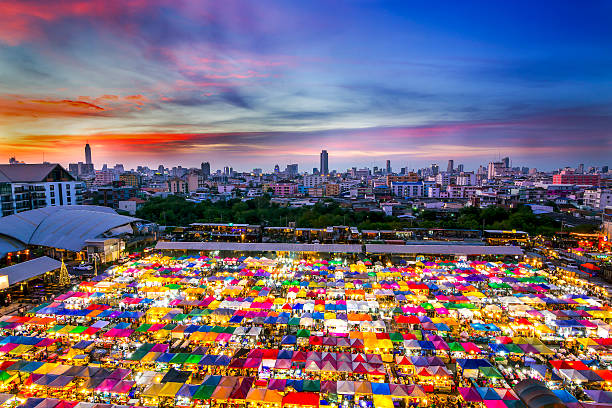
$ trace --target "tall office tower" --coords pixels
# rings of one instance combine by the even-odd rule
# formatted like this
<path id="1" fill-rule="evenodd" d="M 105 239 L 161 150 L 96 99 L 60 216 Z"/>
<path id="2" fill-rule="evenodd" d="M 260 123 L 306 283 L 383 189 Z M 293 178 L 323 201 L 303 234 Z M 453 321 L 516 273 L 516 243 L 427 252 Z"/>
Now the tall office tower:
<path id="1" fill-rule="evenodd" d="M 208 179 L 210 175 L 210 163 L 208 162 L 205 162 L 201 163 L 201 172 L 205 179 Z"/>
<path id="2" fill-rule="evenodd" d="M 391 174 L 392 172 L 391 166 L 391 162 L 392 161 L 388 160 L 386 162 L 386 172 L 387 174 Z"/>
<path id="3" fill-rule="evenodd" d="M 87 143 L 85 146 L 85 163 L 88 164 L 92 164 L 91 149 L 89 144 Z"/>
<path id="4" fill-rule="evenodd" d="M 438 164 L 432 164 L 431 167 L 431 172 L 434 176 L 438 174 L 439 170 L 439 168 Z"/>
<path id="5" fill-rule="evenodd" d="M 224 169 L 223 174 L 227 176 L 229 176 L 230 172 L 230 168 L 229 166 L 225 166 Z"/>
<path id="6" fill-rule="evenodd" d="M 602 173 L 608 173 L 609 169 L 609 166 L 602 166 Z"/>
<path id="7" fill-rule="evenodd" d="M 457 167 L 457 171 L 460 173 L 464 171 L 464 166 L 463 164 L 459 164 Z"/>
<path id="8" fill-rule="evenodd" d="M 579 164 L 578 171 L 578 173 L 582 173 L 580 174 L 584 173 L 584 164 Z"/>
<path id="9" fill-rule="evenodd" d="M 450 159 L 452 160 L 448 160 L 447 171 L 448 173 L 452 173 L 454 170 L 454 160 Z"/>
<path id="10" fill-rule="evenodd" d="M 510 166 L 510 161 L 509 157 L 506 157 L 502 159 L 503 164 L 504 168 L 508 169 Z"/>
<path id="11" fill-rule="evenodd" d="M 326 150 L 322 150 L 320 154 L 320 173 L 323 175 L 327 175 L 329 174 L 328 161 L 328 153 Z"/>
<path id="12" fill-rule="evenodd" d="M 288 164 L 286 167 L 285 172 L 288 174 L 286 175 L 294 176 L 298 175 L 298 164 Z"/>
<path id="13" fill-rule="evenodd" d="M 276 164 L 274 168 L 274 173 L 276 174 L 280 173 L 280 168 L 278 164 Z"/>

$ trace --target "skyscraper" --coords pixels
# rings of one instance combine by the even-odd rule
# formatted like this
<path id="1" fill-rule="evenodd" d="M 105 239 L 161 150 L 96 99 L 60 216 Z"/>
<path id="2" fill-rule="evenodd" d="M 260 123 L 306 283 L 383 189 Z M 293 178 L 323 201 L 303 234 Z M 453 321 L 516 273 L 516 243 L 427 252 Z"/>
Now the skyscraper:
<path id="1" fill-rule="evenodd" d="M 298 164 L 288 164 L 286 167 L 285 171 L 287 174 L 288 175 L 294 176 L 298 174 Z"/>
<path id="2" fill-rule="evenodd" d="M 387 174 L 391 174 L 392 171 L 391 166 L 391 162 L 390 160 L 386 160 L 386 172 Z"/>
<path id="3" fill-rule="evenodd" d="M 437 175 L 439 171 L 439 168 L 438 164 L 432 164 L 431 167 L 431 171 L 432 175 Z"/>
<path id="4" fill-rule="evenodd" d="M 320 173 L 323 175 L 327 175 L 329 174 L 328 161 L 328 153 L 326 150 L 322 150 L 320 154 Z"/>
<path id="5" fill-rule="evenodd" d="M 208 162 L 205 162 L 201 163 L 201 172 L 205 179 L 208 179 L 210 175 L 210 163 Z"/>
<path id="6" fill-rule="evenodd" d="M 88 164 L 92 164 L 91 149 L 89 144 L 87 143 L 85 147 L 85 163 Z"/>
<path id="7" fill-rule="evenodd" d="M 504 166 L 505 169 L 506 167 L 506 169 L 510 167 L 510 161 L 509 157 L 504 157 L 502 160 L 502 162 Z"/>
<path id="8" fill-rule="evenodd" d="M 452 160 L 448 160 L 447 171 L 448 173 L 452 173 L 454 170 L 454 160 L 450 159 Z"/>

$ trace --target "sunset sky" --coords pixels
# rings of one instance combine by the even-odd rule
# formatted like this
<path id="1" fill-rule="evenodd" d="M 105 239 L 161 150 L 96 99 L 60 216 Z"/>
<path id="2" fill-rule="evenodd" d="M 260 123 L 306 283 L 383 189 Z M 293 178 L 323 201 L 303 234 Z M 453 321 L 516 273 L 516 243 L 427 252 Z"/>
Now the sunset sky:
<path id="1" fill-rule="evenodd" d="M 608 1 L 462 1 L 432 2 L 353 0 L 267 1 L 202 0 L 0 1 L 0 162 L 6 163 L 11 155 L 28 162 L 52 161 L 66 164 L 84 160 L 83 145 L 89 140 L 97 169 L 102 165 L 195 166 L 209 160 L 214 169 L 229 165 L 240 171 L 298 162 L 302 171 L 317 167 L 320 149 L 329 150 L 330 169 L 379 165 L 391 158 L 393 166 L 416 168 L 453 159 L 471 169 L 501 156 L 510 156 L 514 164 L 548 169 L 570 165 L 611 165 L 612 149 L 612 2 Z"/>

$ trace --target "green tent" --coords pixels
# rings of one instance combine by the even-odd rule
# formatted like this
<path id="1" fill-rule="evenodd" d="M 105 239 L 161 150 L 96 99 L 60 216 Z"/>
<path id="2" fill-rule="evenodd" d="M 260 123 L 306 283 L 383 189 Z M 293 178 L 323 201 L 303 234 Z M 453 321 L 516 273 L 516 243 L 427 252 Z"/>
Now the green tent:
<path id="1" fill-rule="evenodd" d="M 128 359 L 132 361 L 139 361 L 143 359 L 146 354 L 150 351 L 146 350 L 138 350 L 133 353 L 132 354 Z"/>
<path id="2" fill-rule="evenodd" d="M 304 329 L 302 329 L 298 331 L 297 336 L 298 337 L 306 338 L 310 336 L 310 330 Z"/>
<path id="3" fill-rule="evenodd" d="M 206 400 L 210 399 L 217 386 L 215 385 L 203 385 L 198 388 L 198 389 L 193 396 L 194 401 L 195 400 Z"/>
<path id="4" fill-rule="evenodd" d="M 499 371 L 494 367 L 479 367 L 480 374 L 485 377 L 490 379 L 491 378 L 503 378 L 503 377 Z"/>
<path id="5" fill-rule="evenodd" d="M 63 328 L 65 326 L 63 325 L 56 325 L 46 331 L 52 333 L 57 332 Z"/>
<path id="6" fill-rule="evenodd" d="M 194 354 L 190 354 L 185 363 L 190 364 L 197 364 L 201 361 L 203 356 L 202 355 Z"/>
<path id="7" fill-rule="evenodd" d="M 71 334 L 80 334 L 87 330 L 87 327 L 78 325 L 80 326 L 77 326 L 70 331 Z"/>
<path id="8" fill-rule="evenodd" d="M 11 378 L 13 377 L 8 373 L 5 371 L 0 371 L 0 382 L 5 382 Z"/>
<path id="9" fill-rule="evenodd" d="M 404 340 L 404 339 L 401 333 L 395 332 L 391 332 L 393 333 L 389 333 L 390 340 L 393 342 L 403 342 Z"/>
<path id="10" fill-rule="evenodd" d="M 303 391 L 306 392 L 313 392 L 317 393 L 320 392 L 320 381 L 318 380 L 304 380 L 303 385 Z"/>
<path id="11" fill-rule="evenodd" d="M 432 304 L 428 302 L 425 302 L 420 305 L 420 306 L 427 310 L 431 310 L 435 308 L 433 306 Z"/>
<path id="12" fill-rule="evenodd" d="M 504 344 L 504 346 L 510 353 L 519 354 L 524 354 L 524 352 L 518 345 L 511 343 L 507 343 L 509 344 Z"/>
<path id="13" fill-rule="evenodd" d="M 460 343 L 456 342 L 450 342 L 452 343 L 448 343 L 448 344 L 450 351 L 457 352 L 465 352 L 465 350 L 463 346 Z"/>
<path id="14" fill-rule="evenodd" d="M 190 354 L 186 353 L 177 353 L 169 362 L 169 363 L 174 364 L 184 364 L 190 356 Z"/>
<path id="15" fill-rule="evenodd" d="M 138 327 L 135 331 L 138 332 L 147 332 L 152 326 L 151 324 L 147 324 L 145 323 Z"/>
<path id="16" fill-rule="evenodd" d="M 136 350 L 139 351 L 144 351 L 148 352 L 156 345 L 153 343 L 144 343 Z"/>
<path id="17" fill-rule="evenodd" d="M 50 303 L 49 302 L 45 302 L 35 307 L 28 312 L 33 314 L 40 310 L 41 309 L 46 307 L 50 305 Z"/>
<path id="18" fill-rule="evenodd" d="M 288 322 L 288 325 L 300 325 L 300 318 L 296 317 L 292 317 Z"/>

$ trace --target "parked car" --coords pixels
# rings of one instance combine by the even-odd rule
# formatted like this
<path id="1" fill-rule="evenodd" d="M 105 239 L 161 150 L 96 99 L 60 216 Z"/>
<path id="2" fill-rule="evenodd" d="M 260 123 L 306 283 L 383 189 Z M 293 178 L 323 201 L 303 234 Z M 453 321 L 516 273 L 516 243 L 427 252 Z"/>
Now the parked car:
<path id="1" fill-rule="evenodd" d="M 82 263 L 79 265 L 74 267 L 75 270 L 88 271 L 92 270 L 93 268 L 93 266 L 89 264 L 83 263 Z"/>

